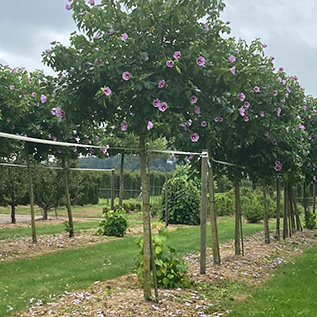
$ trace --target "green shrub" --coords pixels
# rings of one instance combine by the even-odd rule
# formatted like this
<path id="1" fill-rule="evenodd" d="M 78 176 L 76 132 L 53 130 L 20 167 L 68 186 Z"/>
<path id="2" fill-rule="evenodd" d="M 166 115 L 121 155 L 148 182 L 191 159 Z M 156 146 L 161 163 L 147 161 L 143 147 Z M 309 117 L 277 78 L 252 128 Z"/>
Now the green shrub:
<path id="1" fill-rule="evenodd" d="M 150 202 L 150 206 L 151 216 L 153 217 L 158 216 L 161 211 L 161 203 L 160 201 L 156 201 L 151 203 Z"/>
<path id="2" fill-rule="evenodd" d="M 250 188 L 242 188 L 241 193 L 242 193 L 241 198 L 241 207 L 243 214 L 250 223 L 256 223 L 264 219 L 264 196 L 262 190 L 254 190 Z M 269 217 L 276 217 L 276 201 L 272 199 L 268 194 L 267 199 L 268 213 Z M 283 206 L 281 206 L 281 215 L 283 212 Z"/>
<path id="3" fill-rule="evenodd" d="M 305 216 L 305 220 L 304 227 L 311 230 L 317 228 L 316 219 L 316 214 L 311 213 L 309 210 L 310 209 L 306 209 L 305 213 L 304 211 Z"/>
<path id="4" fill-rule="evenodd" d="M 98 228 L 97 234 L 110 236 L 123 237 L 125 234 L 128 227 L 128 222 L 123 209 L 119 209 L 115 211 L 111 210 L 107 211 L 104 215 L 105 220 L 100 221 L 99 226 L 99 230 Z"/>
<path id="5" fill-rule="evenodd" d="M 183 166 L 178 166 L 172 177 L 168 180 L 168 220 L 170 224 L 175 224 L 198 225 L 200 222 L 200 181 L 190 169 L 190 165 Z M 162 212 L 159 219 L 164 222 L 165 214 L 165 195 L 163 187 L 161 198 L 162 196 Z"/>
<path id="6" fill-rule="evenodd" d="M 216 211 L 218 216 L 225 216 L 234 214 L 235 206 L 234 194 L 232 190 L 228 191 L 230 192 L 222 193 L 215 193 Z"/>
<path id="7" fill-rule="evenodd" d="M 168 232 L 167 227 L 163 226 L 159 229 L 158 233 L 152 236 L 153 243 L 153 247 L 155 259 L 155 265 L 156 269 L 157 281 L 159 287 L 169 288 L 188 287 L 190 286 L 190 281 L 185 275 L 188 270 L 183 259 L 178 256 L 175 249 L 166 245 L 166 241 L 168 237 Z M 137 242 L 139 249 L 136 271 L 140 280 L 143 281 L 143 239 L 139 238 Z"/>

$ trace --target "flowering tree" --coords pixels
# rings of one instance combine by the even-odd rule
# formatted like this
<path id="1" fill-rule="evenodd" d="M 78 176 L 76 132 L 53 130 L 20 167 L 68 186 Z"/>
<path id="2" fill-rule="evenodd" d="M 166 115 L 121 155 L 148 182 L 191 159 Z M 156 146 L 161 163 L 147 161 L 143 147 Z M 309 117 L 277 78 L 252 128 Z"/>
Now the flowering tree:
<path id="1" fill-rule="evenodd" d="M 117 130 L 132 132 L 139 136 L 143 198 L 144 236 L 144 295 L 150 297 L 150 288 L 149 223 L 148 219 L 149 207 L 146 174 L 146 152 L 145 147 L 146 139 L 152 136 L 154 131 L 162 131 L 168 137 L 168 132 L 174 133 L 172 127 L 184 121 L 183 114 L 190 110 L 192 105 L 189 101 L 194 89 L 191 78 L 197 75 L 206 62 L 200 44 L 205 41 L 206 31 L 199 19 L 206 17 L 210 26 L 214 26 L 211 33 L 217 34 L 227 26 L 217 22 L 219 12 L 224 6 L 223 1 L 166 1 L 158 0 L 149 2 L 139 1 L 103 1 L 101 5 L 95 5 L 93 1 L 75 0 L 66 8 L 73 11 L 73 17 L 83 34 L 72 34 L 70 48 L 57 43 L 44 55 L 44 61 L 62 76 L 67 92 L 61 100 L 74 123 L 82 126 L 107 122 L 109 127 L 113 125 Z"/>

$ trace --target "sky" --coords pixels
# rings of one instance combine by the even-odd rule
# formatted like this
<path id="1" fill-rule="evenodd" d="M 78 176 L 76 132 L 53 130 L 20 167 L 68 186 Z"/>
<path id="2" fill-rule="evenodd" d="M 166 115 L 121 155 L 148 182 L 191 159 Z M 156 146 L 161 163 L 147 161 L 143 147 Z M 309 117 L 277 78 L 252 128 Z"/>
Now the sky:
<path id="1" fill-rule="evenodd" d="M 224 21 L 231 21 L 232 36 L 244 38 L 249 42 L 256 38 L 260 38 L 263 43 L 267 44 L 266 55 L 275 57 L 275 64 L 277 68 L 282 67 L 290 75 L 297 75 L 301 85 L 306 88 L 306 93 L 317 97 L 317 21 L 316 17 L 317 7 L 317 0 L 226 0 L 226 8 L 220 17 Z M 72 12 L 65 9 L 68 0 L 22 0 L 8 1 L 2 0 L 0 6 L 0 63 L 7 64 L 12 67 L 24 66 L 30 71 L 37 69 L 44 69 L 46 73 L 53 74 L 51 70 L 43 65 L 41 55 L 44 50 L 50 47 L 51 41 L 59 41 L 67 46 L 70 33 L 77 29 L 72 19 Z"/>

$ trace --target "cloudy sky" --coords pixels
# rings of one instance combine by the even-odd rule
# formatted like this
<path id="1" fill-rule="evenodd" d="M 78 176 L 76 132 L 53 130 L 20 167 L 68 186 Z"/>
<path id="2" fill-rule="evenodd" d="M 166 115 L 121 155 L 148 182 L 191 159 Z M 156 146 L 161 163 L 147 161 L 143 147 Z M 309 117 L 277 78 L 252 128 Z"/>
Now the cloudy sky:
<path id="1" fill-rule="evenodd" d="M 317 7 L 317 0 L 312 0 L 226 0 L 227 7 L 222 15 L 222 19 L 231 22 L 232 36 L 241 37 L 249 41 L 255 38 L 259 38 L 268 46 L 266 50 L 267 55 L 274 56 L 277 67 L 283 67 L 289 75 L 298 75 L 301 84 L 305 87 L 307 93 L 317 97 L 317 21 L 316 17 Z M 43 69 L 47 72 L 51 73 L 41 62 L 41 54 L 45 49 L 50 47 L 50 42 L 57 40 L 67 45 L 69 34 L 76 29 L 70 11 L 65 10 L 66 0 L 24 0 L 6 1 L 2 0 L 0 6 L 0 63 L 8 64 L 12 67 L 17 66 L 25 66 L 28 70 Z"/>

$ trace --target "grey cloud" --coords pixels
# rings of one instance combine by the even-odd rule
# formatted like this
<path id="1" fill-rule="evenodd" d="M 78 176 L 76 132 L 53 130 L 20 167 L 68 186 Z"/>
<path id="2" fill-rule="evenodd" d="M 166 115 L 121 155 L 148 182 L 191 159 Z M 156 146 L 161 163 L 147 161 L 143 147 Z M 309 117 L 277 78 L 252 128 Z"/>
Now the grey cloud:
<path id="1" fill-rule="evenodd" d="M 317 54 L 317 38 L 314 36 L 317 31 L 317 20 L 314 13 L 317 12 L 317 4 L 315 0 L 290 1 L 288 0 L 262 0 L 258 1 L 250 0 L 246 0 L 234 1 L 227 1 L 227 7 L 222 15 L 222 19 L 231 22 L 232 36 L 245 38 L 249 42 L 253 39 L 260 38 L 263 43 L 268 44 L 266 51 L 267 55 L 271 55 L 276 57 L 276 67 L 283 67 L 288 74 L 292 75 L 296 74 L 300 79 L 302 85 L 306 87 L 306 92 L 317 97 L 317 77 L 312 70 L 317 68 L 316 56 Z"/>

